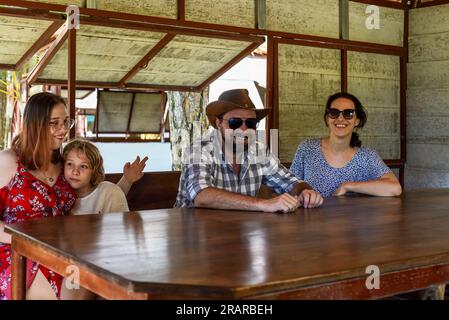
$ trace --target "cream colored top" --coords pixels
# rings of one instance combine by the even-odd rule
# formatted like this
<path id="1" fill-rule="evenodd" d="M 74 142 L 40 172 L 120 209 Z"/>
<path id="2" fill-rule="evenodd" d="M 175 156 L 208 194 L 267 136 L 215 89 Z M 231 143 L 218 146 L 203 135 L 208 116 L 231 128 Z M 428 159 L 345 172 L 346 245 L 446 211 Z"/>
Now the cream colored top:
<path id="1" fill-rule="evenodd" d="M 78 198 L 75 205 L 70 214 L 72 215 L 95 214 L 99 213 L 122 212 L 127 212 L 129 209 L 125 195 L 121 188 L 115 184 L 107 181 L 102 181 L 95 189 L 95 190 L 85 197 Z"/>

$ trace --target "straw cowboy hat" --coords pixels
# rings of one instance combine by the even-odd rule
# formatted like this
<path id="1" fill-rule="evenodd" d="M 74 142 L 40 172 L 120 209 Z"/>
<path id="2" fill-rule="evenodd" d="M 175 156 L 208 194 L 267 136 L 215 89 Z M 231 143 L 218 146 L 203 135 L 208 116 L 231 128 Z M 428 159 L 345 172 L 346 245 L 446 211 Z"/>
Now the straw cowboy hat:
<path id="1" fill-rule="evenodd" d="M 207 105 L 206 110 L 206 114 L 211 125 L 216 129 L 216 118 L 223 114 L 228 112 L 237 108 L 242 109 L 254 110 L 256 113 L 256 118 L 259 120 L 263 119 L 268 113 L 270 110 L 269 108 L 261 109 L 256 109 L 255 105 L 251 100 L 247 89 L 234 89 L 232 90 L 224 91 L 219 97 L 217 101 L 212 102 Z"/>

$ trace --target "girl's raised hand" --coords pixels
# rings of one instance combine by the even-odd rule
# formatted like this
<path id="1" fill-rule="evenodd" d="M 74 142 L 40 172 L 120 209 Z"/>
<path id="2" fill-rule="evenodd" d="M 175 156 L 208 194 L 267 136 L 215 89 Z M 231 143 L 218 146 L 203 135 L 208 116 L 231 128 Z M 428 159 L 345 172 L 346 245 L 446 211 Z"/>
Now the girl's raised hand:
<path id="1" fill-rule="evenodd" d="M 144 175 L 143 171 L 146 165 L 147 160 L 149 159 L 147 156 L 141 160 L 139 155 L 137 156 L 135 160 L 131 163 L 127 162 L 124 166 L 123 170 L 125 179 L 131 184 L 132 184 L 141 179 Z"/>

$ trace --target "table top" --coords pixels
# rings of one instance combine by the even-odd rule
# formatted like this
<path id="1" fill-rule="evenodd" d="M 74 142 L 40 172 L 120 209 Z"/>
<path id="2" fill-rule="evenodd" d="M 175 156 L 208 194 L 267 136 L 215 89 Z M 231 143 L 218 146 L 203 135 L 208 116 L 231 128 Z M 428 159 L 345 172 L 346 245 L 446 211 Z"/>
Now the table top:
<path id="1" fill-rule="evenodd" d="M 349 196 L 327 199 L 322 207 L 317 209 L 298 209 L 294 214 L 280 214 L 201 209 L 169 209 L 98 215 L 69 216 L 34 220 L 7 226 L 6 230 L 16 236 L 23 237 L 62 256 L 76 261 L 78 265 L 94 271 L 107 279 L 137 292 L 148 292 L 158 295 L 174 295 L 178 294 L 224 298 L 244 297 L 359 277 L 367 278 L 366 266 L 377 265 L 382 273 L 449 262 L 449 189 L 410 191 L 397 198 L 387 198 L 363 196 Z"/>

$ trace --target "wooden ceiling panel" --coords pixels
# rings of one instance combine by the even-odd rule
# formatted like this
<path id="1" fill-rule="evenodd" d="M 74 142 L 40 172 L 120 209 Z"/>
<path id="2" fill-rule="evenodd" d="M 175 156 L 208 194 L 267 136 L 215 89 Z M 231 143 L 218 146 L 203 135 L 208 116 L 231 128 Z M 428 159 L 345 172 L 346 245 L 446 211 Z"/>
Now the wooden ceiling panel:
<path id="1" fill-rule="evenodd" d="M 40 36 L 44 33 L 51 24 L 51 22 L 42 20 L 18 18 L 2 16 L 0 16 L 0 64 L 16 64 L 20 59 Z"/>
<path id="2" fill-rule="evenodd" d="M 164 35 L 163 33 L 149 32 L 83 25 L 77 34 L 77 80 L 82 81 L 105 82 L 118 82 L 153 46 L 157 44 Z M 66 42 L 39 77 L 41 79 L 52 79 L 63 80 L 67 79 L 68 46 Z"/>
<path id="3" fill-rule="evenodd" d="M 177 36 L 152 60 L 151 60 L 147 67 L 138 73 L 135 77 L 130 80 L 131 83 L 152 83 L 157 84 L 196 87 L 201 84 L 222 67 L 251 44 L 245 41 L 240 41 L 188 36 Z"/>

